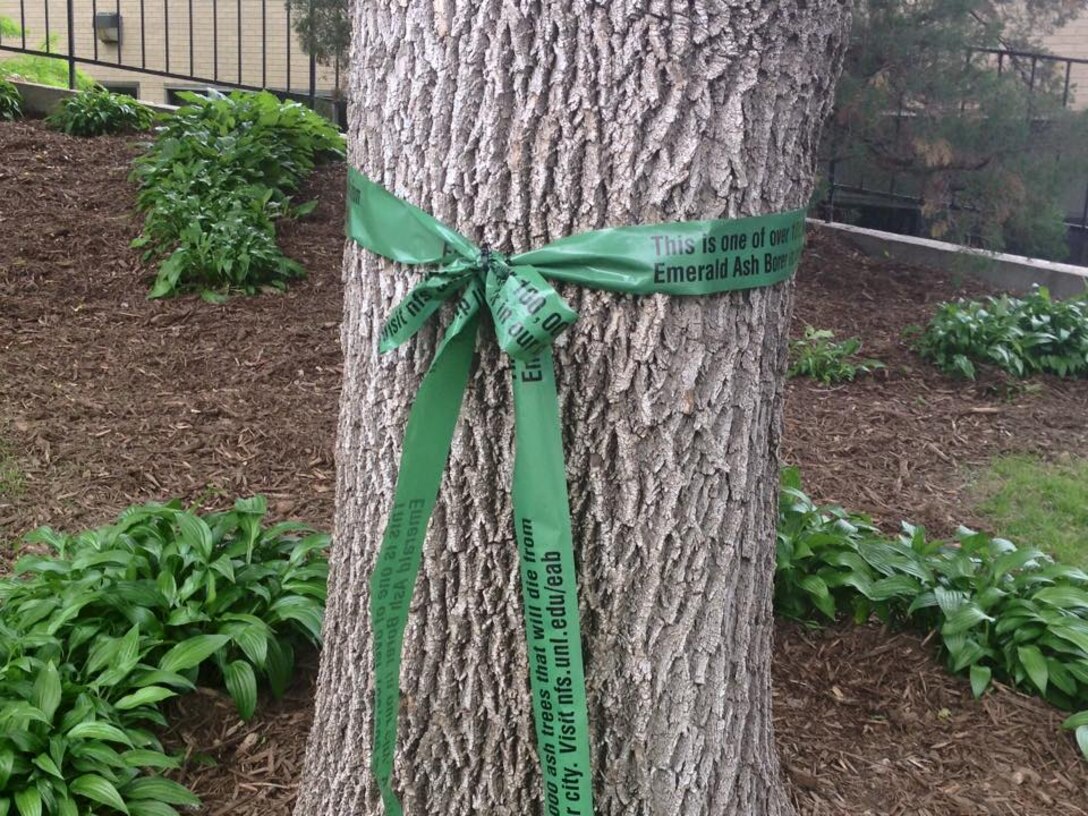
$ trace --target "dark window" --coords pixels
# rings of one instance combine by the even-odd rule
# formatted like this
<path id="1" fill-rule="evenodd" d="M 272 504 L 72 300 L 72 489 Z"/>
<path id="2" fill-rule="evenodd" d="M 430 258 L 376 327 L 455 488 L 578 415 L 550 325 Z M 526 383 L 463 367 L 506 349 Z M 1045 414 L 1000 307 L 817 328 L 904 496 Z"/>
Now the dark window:
<path id="1" fill-rule="evenodd" d="M 108 90 L 114 93 L 129 95 L 134 98 L 139 98 L 139 83 L 114 82 L 106 81 L 98 83 Z"/>

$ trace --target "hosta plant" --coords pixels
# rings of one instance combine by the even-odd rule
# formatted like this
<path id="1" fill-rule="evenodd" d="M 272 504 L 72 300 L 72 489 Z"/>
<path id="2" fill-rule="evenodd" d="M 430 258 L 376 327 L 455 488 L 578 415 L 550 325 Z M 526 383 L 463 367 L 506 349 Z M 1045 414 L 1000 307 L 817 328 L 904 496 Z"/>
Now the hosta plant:
<path id="1" fill-rule="evenodd" d="M 70 536 L 44 528 L 29 536 L 27 542 L 44 551 L 18 560 L 13 575 L 0 582 L 0 814 L 89 814 L 106 808 L 139 816 L 172 816 L 175 805 L 197 804 L 196 796 L 155 773 L 177 766 L 148 729 L 166 724 L 160 704 L 205 682 L 223 684 L 244 719 L 253 715 L 262 681 L 277 695 L 282 694 L 292 674 L 295 647 L 300 643 L 318 644 L 325 593 L 327 537 L 296 524 L 262 525 L 266 504 L 260 497 L 237 502 L 231 511 L 200 516 L 174 502 L 130 508 L 111 526 Z"/>
<path id="2" fill-rule="evenodd" d="M 810 325 L 805 328 L 804 337 L 790 342 L 790 366 L 788 372 L 789 377 L 807 376 L 826 386 L 854 380 L 859 374 L 867 374 L 885 367 L 880 361 L 869 359 L 858 359 L 857 355 L 861 348 L 861 341 L 855 337 L 840 341 L 834 340 L 834 333 L 829 330 L 818 330 Z"/>
<path id="3" fill-rule="evenodd" d="M 983 301 L 960 300 L 942 304 L 916 343 L 917 351 L 944 371 L 971 379 L 975 379 L 978 366 L 992 366 L 1019 378 L 1038 373 L 1051 373 L 1063 377 L 1088 375 L 1088 293 L 1063 300 L 1053 299 L 1045 287 L 1037 287 L 1022 299 L 1010 296 L 990 297 Z"/>
<path id="4" fill-rule="evenodd" d="M 22 117 L 22 101 L 21 96 L 16 86 L 12 83 L 0 77 L 0 120 L 11 121 Z"/>
<path id="5" fill-rule="evenodd" d="M 930 541 L 922 528 L 905 525 L 900 536 L 885 536 L 865 517 L 834 507 L 817 507 L 803 492 L 795 469 L 784 475 L 778 531 L 775 603 L 778 613 L 800 619 L 850 617 L 862 622 L 874 614 L 882 620 L 938 632 L 944 656 L 950 671 L 967 674 L 976 697 L 984 693 L 995 678 L 1039 695 L 1060 708 L 1074 712 L 1088 709 L 1088 574 L 1078 568 L 1059 564 L 1042 552 L 964 528 L 953 543 Z M 1075 714 L 1066 721 L 1088 758 L 1088 714 Z"/>
<path id="6" fill-rule="evenodd" d="M 142 132 L 150 128 L 154 118 L 152 111 L 129 96 L 111 92 L 99 86 L 78 93 L 61 101 L 56 111 L 47 118 L 47 123 L 53 128 L 73 136 L 90 137 L 128 132 Z"/>
<path id="7" fill-rule="evenodd" d="M 132 177 L 140 186 L 136 206 L 146 214 L 143 233 L 132 244 L 145 250 L 145 259 L 160 259 L 160 270 L 149 296 L 159 297 L 187 290 L 222 293 L 236 291 L 251 293 L 268 286 L 282 288 L 288 279 L 303 275 L 303 268 L 282 254 L 275 240 L 275 222 L 282 217 L 306 215 L 315 204 L 293 205 L 291 196 L 321 158 L 343 156 L 344 138 L 328 121 L 296 102 L 282 102 L 270 93 L 233 93 L 227 97 L 213 92 L 209 97 L 183 93 L 185 105 L 161 127 L 153 146 L 136 161 Z"/>

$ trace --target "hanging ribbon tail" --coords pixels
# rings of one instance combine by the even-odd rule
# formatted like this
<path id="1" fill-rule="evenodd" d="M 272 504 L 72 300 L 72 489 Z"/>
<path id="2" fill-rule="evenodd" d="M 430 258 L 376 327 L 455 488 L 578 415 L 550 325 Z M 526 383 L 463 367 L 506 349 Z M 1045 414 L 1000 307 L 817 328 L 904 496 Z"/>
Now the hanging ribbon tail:
<path id="1" fill-rule="evenodd" d="M 501 348 L 515 360 L 530 360 L 540 355 L 569 326 L 577 320 L 577 313 L 571 309 L 539 271 L 528 265 L 508 267 L 503 264 L 495 264 L 488 269 L 486 284 L 486 297 L 495 325 L 497 338 Z"/>
<path id="2" fill-rule="evenodd" d="M 398 347 L 413 337 L 439 307 L 472 279 L 472 270 L 468 262 L 456 261 L 447 268 L 431 275 L 411 290 L 409 294 L 395 306 L 380 331 L 379 352 L 385 353 Z"/>
<path id="3" fill-rule="evenodd" d="M 513 482 L 513 510 L 518 546 L 534 716 L 539 760 L 543 771 L 544 813 L 560 813 L 564 816 L 593 816 L 588 719 L 577 596 L 577 584 L 558 403 L 551 350 L 547 348 L 535 358 L 514 360 L 514 395 L 516 452 Z"/>
<path id="4" fill-rule="evenodd" d="M 370 584 L 370 610 L 374 649 L 374 713 L 371 769 L 378 784 L 387 816 L 404 816 L 391 784 L 396 741 L 400 691 L 399 679 L 403 641 L 412 593 L 420 568 L 423 543 L 447 462 L 471 367 L 483 297 L 481 284 L 473 281 L 462 300 L 413 402 L 407 423 L 393 502 Z"/>
<path id="5" fill-rule="evenodd" d="M 472 262 L 479 256 L 479 248 L 466 238 L 422 210 L 398 198 L 353 168 L 348 169 L 348 191 L 349 203 L 346 227 L 348 236 L 363 247 L 392 260 L 408 264 L 447 263 L 458 258 Z"/>

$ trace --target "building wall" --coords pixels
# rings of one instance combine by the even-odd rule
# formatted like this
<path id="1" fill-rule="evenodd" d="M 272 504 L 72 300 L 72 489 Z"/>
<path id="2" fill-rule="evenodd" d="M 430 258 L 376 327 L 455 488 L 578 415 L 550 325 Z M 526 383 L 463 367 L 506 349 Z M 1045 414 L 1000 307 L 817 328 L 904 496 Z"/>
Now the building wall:
<path id="1" fill-rule="evenodd" d="M 1088 13 L 1085 13 L 1043 40 L 1044 45 L 1048 51 L 1058 56 L 1082 59 L 1088 59 Z M 1073 106 L 1081 110 L 1088 109 L 1088 64 L 1073 64 L 1070 71 Z"/>
<path id="2" fill-rule="evenodd" d="M 169 90 L 205 86 L 218 82 L 247 84 L 306 94 L 309 88 L 309 59 L 288 27 L 284 0 L 74 0 L 75 55 L 123 65 L 205 78 L 210 81 L 197 83 L 112 67 L 82 64 L 78 67 L 107 86 L 130 84 L 138 86 L 138 97 L 154 102 L 170 102 Z M 67 0 L 24 0 L 27 47 L 37 48 L 45 41 L 47 29 L 52 40 L 51 51 L 68 54 Z M 121 43 L 103 43 L 94 36 L 94 11 L 121 12 Z M 336 83 L 335 68 L 318 66 L 316 87 L 319 94 L 330 95 Z M 20 22 L 20 0 L 0 0 L 0 14 Z M 14 55 L 0 52 L 0 60 Z"/>

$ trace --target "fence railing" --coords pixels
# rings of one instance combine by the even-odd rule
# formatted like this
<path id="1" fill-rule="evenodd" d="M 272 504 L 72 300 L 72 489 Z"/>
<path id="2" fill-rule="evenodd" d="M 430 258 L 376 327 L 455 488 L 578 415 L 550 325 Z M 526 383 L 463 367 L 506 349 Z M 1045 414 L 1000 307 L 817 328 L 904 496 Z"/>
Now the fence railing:
<path id="1" fill-rule="evenodd" d="M 1088 58 L 1065 57 L 1051 54 L 995 48 L 973 48 L 967 58 L 974 54 L 987 54 L 992 58 L 994 69 L 1000 74 L 1013 70 L 1021 77 L 1031 94 L 1039 93 L 1042 86 L 1043 67 L 1049 68 L 1060 83 L 1062 108 L 1068 108 L 1075 101 L 1073 96 L 1075 71 L 1081 78 L 1088 79 Z M 916 208 L 924 203 L 923 198 L 902 191 L 898 174 L 890 173 L 880 187 L 869 186 L 863 176 L 843 180 L 843 160 L 832 157 L 827 164 L 827 194 L 822 207 L 829 220 L 836 220 L 836 211 L 845 206 L 844 199 L 855 202 L 862 200 L 886 202 L 890 206 L 912 207 Z M 1066 226 L 1080 233 L 1080 263 L 1088 259 L 1088 179 L 1084 179 L 1083 203 L 1074 211 L 1071 205 L 1067 206 Z M 897 129 L 906 113 L 889 113 L 896 118 Z"/>
<path id="2" fill-rule="evenodd" d="M 315 105 L 319 97 L 339 98 L 340 72 L 339 59 L 329 66 L 319 66 L 316 59 L 302 50 L 289 5 L 282 0 L 0 0 L 0 18 L 7 18 L 8 26 L 0 26 L 0 60 L 5 52 L 67 61 L 69 88 L 77 86 L 77 68 L 93 65 L 96 80 L 104 74 L 116 80 L 120 74 L 174 80 L 190 85 L 255 90 L 267 89 Z M 310 0 L 309 15 L 314 15 L 314 0 Z"/>

